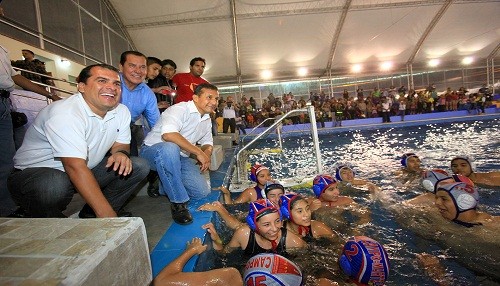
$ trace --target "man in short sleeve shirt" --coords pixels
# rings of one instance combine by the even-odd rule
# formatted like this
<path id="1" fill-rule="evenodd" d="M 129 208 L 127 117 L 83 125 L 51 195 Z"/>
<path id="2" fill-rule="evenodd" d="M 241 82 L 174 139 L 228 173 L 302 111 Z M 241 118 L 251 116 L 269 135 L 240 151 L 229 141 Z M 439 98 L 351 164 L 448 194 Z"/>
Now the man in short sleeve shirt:
<path id="1" fill-rule="evenodd" d="M 205 79 L 201 77 L 203 75 L 205 67 L 205 59 L 198 57 L 194 57 L 190 62 L 190 73 L 179 73 L 173 76 L 172 80 L 176 88 L 176 96 L 174 100 L 175 103 L 186 102 L 192 100 L 195 88 L 200 84 L 205 83 L 209 83 Z"/>
<path id="2" fill-rule="evenodd" d="M 210 187 L 202 172 L 209 170 L 213 141 L 211 130 L 211 120 L 209 114 L 215 110 L 219 96 L 217 87 L 207 83 L 197 85 L 192 101 L 177 103 L 163 112 L 159 121 L 147 136 L 141 149 L 140 156 L 148 160 L 152 169 L 158 172 L 161 183 L 160 194 L 167 195 L 171 203 L 172 216 L 175 222 L 182 224 L 188 224 L 192 222 L 192 218 L 186 205 L 190 198 L 197 199 L 207 196 L 210 192 Z"/>
<path id="3" fill-rule="evenodd" d="M 78 191 L 86 203 L 79 215 L 83 218 L 100 217 L 115 217 L 138 184 L 149 173 L 149 166 L 145 160 L 135 157 L 129 157 L 130 127 L 130 113 L 124 105 L 120 104 L 121 88 L 118 70 L 112 66 L 101 64 L 87 67 L 82 70 L 78 78 L 78 93 L 62 101 L 55 102 L 42 110 L 28 130 L 22 145 L 14 157 L 15 170 L 8 179 L 8 187 L 15 202 L 22 207 L 29 217 L 64 217 L 63 212 L 71 200 L 75 191 Z"/>

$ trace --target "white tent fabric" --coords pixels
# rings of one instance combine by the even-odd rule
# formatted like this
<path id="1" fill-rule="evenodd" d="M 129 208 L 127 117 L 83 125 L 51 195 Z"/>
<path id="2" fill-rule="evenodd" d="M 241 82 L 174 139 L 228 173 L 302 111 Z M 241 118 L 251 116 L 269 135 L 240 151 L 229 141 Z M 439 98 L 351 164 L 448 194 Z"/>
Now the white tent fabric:
<path id="1" fill-rule="evenodd" d="M 188 72 L 190 59 L 197 56 L 203 57 L 208 61 L 204 76 L 216 84 L 237 83 L 240 74 L 242 82 L 257 82 L 261 71 L 268 69 L 272 71 L 275 79 L 297 79 L 296 70 L 301 66 L 309 69 L 308 78 L 327 77 L 331 73 L 335 76 L 349 74 L 352 64 L 363 64 L 366 73 L 377 73 L 380 63 L 392 60 L 395 71 L 406 71 L 406 63 L 412 59 L 414 69 L 423 68 L 430 59 L 440 59 L 444 65 L 456 68 L 465 56 L 470 56 L 486 65 L 486 58 L 496 56 L 500 43 L 500 1 L 496 0 L 424 0 L 420 1 L 400 0 L 332 0 L 314 1 L 280 0 L 152 0 L 148 1 L 122 0 L 109 0 L 119 16 L 135 47 L 146 55 L 172 59 L 178 64 L 178 72 Z"/>

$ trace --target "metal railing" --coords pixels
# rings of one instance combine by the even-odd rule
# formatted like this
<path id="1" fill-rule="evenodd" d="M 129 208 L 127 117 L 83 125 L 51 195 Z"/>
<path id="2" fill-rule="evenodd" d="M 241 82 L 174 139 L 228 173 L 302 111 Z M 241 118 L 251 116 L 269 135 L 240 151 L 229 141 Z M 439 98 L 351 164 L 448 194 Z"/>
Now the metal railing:
<path id="1" fill-rule="evenodd" d="M 36 75 L 53 80 L 64 82 L 77 85 L 77 83 L 62 79 L 50 76 L 50 75 L 38 73 L 33 71 L 27 70 L 21 68 L 13 67 L 14 70 L 28 73 Z M 48 91 L 49 92 L 56 91 L 71 95 L 75 93 L 74 91 L 71 91 L 60 88 L 50 85 L 35 81 L 32 80 L 32 82 L 38 85 L 45 87 Z"/>
<path id="2" fill-rule="evenodd" d="M 317 127 L 315 114 L 313 106 L 309 105 L 304 109 L 299 109 L 290 111 L 276 121 L 263 132 L 258 135 L 247 144 L 240 149 L 236 155 L 236 160 L 237 184 L 242 182 L 241 176 L 243 172 L 241 171 L 242 167 L 241 160 L 241 154 L 251 146 L 258 140 L 267 135 L 271 131 L 277 127 L 278 139 L 281 149 L 282 144 L 281 135 L 281 128 L 278 127 L 282 124 L 284 119 L 291 115 L 297 114 L 308 113 L 310 120 L 310 129 L 313 141 L 316 160 L 317 173 L 321 174 L 323 169 L 322 166 Z M 252 131 L 256 129 L 254 128 Z"/>

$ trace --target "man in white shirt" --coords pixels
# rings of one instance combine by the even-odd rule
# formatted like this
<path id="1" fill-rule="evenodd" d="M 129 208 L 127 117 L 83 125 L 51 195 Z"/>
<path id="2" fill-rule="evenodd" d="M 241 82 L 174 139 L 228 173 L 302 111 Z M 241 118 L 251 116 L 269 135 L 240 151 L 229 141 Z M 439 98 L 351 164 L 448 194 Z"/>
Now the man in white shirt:
<path id="1" fill-rule="evenodd" d="M 157 170 L 161 183 L 160 194 L 167 195 L 171 203 L 172 216 L 175 222 L 182 224 L 188 224 L 192 222 L 192 217 L 187 208 L 187 204 L 190 198 L 197 199 L 207 196 L 210 192 L 210 186 L 202 173 L 208 170 L 213 146 L 210 115 L 217 106 L 219 95 L 217 87 L 208 83 L 202 83 L 195 88 L 192 100 L 187 102 L 181 102 L 172 106 L 163 112 L 159 121 L 148 134 L 140 151 L 140 156 L 148 160 L 152 170 Z"/>
<path id="2" fill-rule="evenodd" d="M 75 189 L 87 203 L 79 213 L 80 218 L 104 217 L 115 217 L 141 180 L 149 173 L 149 165 L 143 158 L 129 157 L 131 133 L 129 127 L 131 116 L 126 106 L 120 104 L 121 84 L 118 69 L 105 64 L 87 66 L 83 69 L 78 77 L 78 93 L 64 100 L 53 103 L 42 110 L 28 130 L 22 145 L 14 157 L 15 170 L 8 179 L 8 188 L 15 202 L 22 207 L 29 217 L 63 217 L 63 212 L 72 199 Z M 122 213 L 121 216 L 130 216 L 130 213 Z"/>

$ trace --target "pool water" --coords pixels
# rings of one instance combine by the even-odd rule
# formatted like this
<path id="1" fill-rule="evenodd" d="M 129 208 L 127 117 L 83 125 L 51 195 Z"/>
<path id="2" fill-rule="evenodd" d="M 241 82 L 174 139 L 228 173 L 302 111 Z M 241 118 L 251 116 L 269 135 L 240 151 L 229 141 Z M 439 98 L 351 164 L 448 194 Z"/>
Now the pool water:
<path id="1" fill-rule="evenodd" d="M 321 134 L 320 143 L 324 172 L 331 171 L 336 162 L 348 162 L 353 165 L 357 176 L 371 181 L 382 188 L 384 194 L 396 202 L 411 198 L 423 191 L 417 181 L 407 182 L 397 179 L 393 173 L 401 167 L 399 156 L 408 151 L 416 152 L 422 160 L 422 168 L 441 168 L 450 172 L 449 163 L 453 155 L 467 155 L 475 160 L 476 170 L 482 172 L 500 169 L 500 134 L 499 130 L 500 120 L 497 118 L 489 120 L 434 124 L 396 128 L 381 128 L 368 130 Z M 470 270 L 460 264 L 448 248 L 444 248 L 431 239 L 423 238 L 415 233 L 415 229 L 409 229 L 398 222 L 402 219 L 382 202 L 377 200 L 373 201 L 367 193 L 354 197 L 355 201 L 371 211 L 371 223 L 357 231 L 382 243 L 388 252 L 391 262 L 391 270 L 387 285 L 436 285 L 419 267 L 415 255 L 424 251 L 439 257 L 447 272 L 454 280 L 454 285 L 479 285 L 487 282 L 488 278 L 477 276 Z M 274 179 L 282 180 L 293 177 L 299 180 L 316 175 L 315 160 L 312 141 L 308 135 L 283 137 L 283 148 L 281 152 L 251 154 L 248 161 L 252 164 L 258 162 L 269 167 Z M 337 259 L 340 246 L 320 244 L 309 247 L 308 252 L 314 254 L 309 256 L 298 255 L 296 262 L 304 268 L 308 276 L 307 285 L 313 285 L 312 276 L 320 277 L 325 274 L 313 272 L 328 272 L 333 275 L 338 274 Z M 480 209 L 494 215 L 500 215 L 500 197 L 495 189 L 479 188 L 480 198 Z M 356 217 L 348 212 L 340 213 L 344 222 L 342 226 L 336 225 L 326 219 L 325 223 L 337 230 L 343 239 L 350 235 L 349 230 L 356 229 Z M 278 145 L 275 138 L 263 140 L 257 148 L 274 148 Z M 309 189 L 300 189 L 299 193 L 312 194 Z"/>

